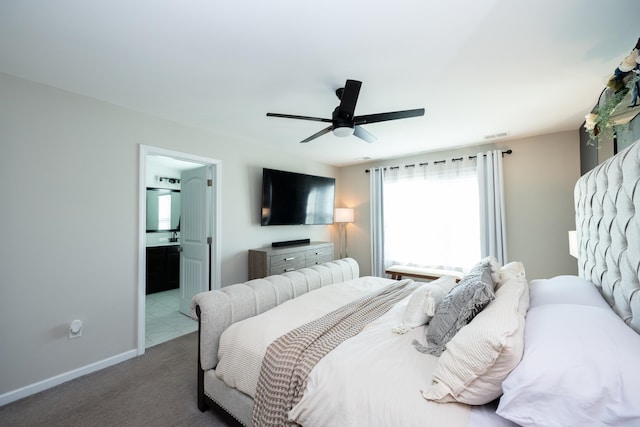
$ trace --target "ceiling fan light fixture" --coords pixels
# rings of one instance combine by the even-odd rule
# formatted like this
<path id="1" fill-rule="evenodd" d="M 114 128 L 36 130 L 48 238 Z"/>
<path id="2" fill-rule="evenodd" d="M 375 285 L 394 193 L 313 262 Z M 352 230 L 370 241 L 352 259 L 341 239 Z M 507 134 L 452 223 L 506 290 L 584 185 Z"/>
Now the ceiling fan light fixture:
<path id="1" fill-rule="evenodd" d="M 354 127 L 342 126 L 344 127 L 335 127 L 333 130 L 333 134 L 338 137 L 347 137 L 353 135 L 354 131 Z"/>

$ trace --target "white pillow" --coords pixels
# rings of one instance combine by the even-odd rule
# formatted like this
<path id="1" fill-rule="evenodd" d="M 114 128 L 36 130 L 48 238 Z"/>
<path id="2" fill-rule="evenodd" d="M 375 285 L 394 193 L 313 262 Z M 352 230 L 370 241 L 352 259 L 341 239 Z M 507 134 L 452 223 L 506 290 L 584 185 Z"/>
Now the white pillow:
<path id="1" fill-rule="evenodd" d="M 549 304 L 562 304 L 589 305 L 609 309 L 609 305 L 592 282 L 576 276 L 559 276 L 549 279 L 532 280 L 530 284 L 531 307 Z"/>
<path id="2" fill-rule="evenodd" d="M 609 309 L 585 305 L 561 304 L 548 304 L 530 308 L 527 317 L 525 335 L 525 350 L 522 360 L 503 383 L 503 393 L 497 411 L 497 415 L 523 426 L 584 426 L 588 425 L 629 426 L 640 426 L 640 366 L 638 359 L 640 352 L 640 337 Z"/>
<path id="3" fill-rule="evenodd" d="M 498 269 L 498 279 L 495 290 L 498 290 L 503 284 L 509 280 L 514 277 L 519 276 L 525 277 L 526 275 L 525 269 L 523 263 L 518 261 L 514 261 L 507 264 Z"/>
<path id="4" fill-rule="evenodd" d="M 529 295 L 528 284 L 524 275 L 515 275 L 503 284 L 495 293 L 495 299 L 468 324 L 461 329 L 448 343 L 433 374 L 431 387 L 422 393 L 427 400 L 433 400 L 441 403 L 450 402 L 460 402 L 472 405 L 481 405 L 489 402 L 502 395 L 502 382 L 519 362 L 522 356 L 524 345 L 525 316 L 529 305 Z"/>
<path id="5" fill-rule="evenodd" d="M 398 326 L 392 329 L 393 333 L 404 334 L 410 331 L 414 328 L 427 324 L 433 316 L 436 308 L 441 302 L 452 287 L 456 286 L 456 279 L 452 276 L 444 276 L 436 280 L 424 284 L 414 291 L 411 296 L 406 308 L 402 323 Z"/>

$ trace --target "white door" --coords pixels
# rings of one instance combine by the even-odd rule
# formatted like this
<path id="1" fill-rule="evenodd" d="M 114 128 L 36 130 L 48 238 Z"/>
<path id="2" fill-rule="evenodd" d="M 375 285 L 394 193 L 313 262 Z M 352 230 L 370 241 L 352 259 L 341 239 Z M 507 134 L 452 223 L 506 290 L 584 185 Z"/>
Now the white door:
<path id="1" fill-rule="evenodd" d="M 194 295 L 201 292 L 208 291 L 210 281 L 209 274 L 210 246 L 208 239 L 212 225 L 209 220 L 210 215 L 212 192 L 208 182 L 212 174 L 210 166 L 181 172 L 181 207 L 180 230 L 180 311 L 185 315 L 190 315 L 190 304 Z"/>

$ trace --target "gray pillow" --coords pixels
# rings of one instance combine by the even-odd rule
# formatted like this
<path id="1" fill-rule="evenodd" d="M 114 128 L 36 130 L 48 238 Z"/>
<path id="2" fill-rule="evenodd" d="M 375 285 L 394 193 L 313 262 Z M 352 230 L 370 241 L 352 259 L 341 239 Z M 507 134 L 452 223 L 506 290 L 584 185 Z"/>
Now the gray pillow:
<path id="1" fill-rule="evenodd" d="M 427 346 L 423 346 L 416 342 L 413 343 L 419 351 L 437 356 L 441 355 L 450 339 L 464 326 L 470 322 L 475 316 L 495 298 L 494 290 L 495 284 L 492 275 L 492 268 L 491 263 L 488 259 L 484 259 L 470 270 L 458 285 L 452 288 L 438 307 L 427 329 L 426 336 Z"/>

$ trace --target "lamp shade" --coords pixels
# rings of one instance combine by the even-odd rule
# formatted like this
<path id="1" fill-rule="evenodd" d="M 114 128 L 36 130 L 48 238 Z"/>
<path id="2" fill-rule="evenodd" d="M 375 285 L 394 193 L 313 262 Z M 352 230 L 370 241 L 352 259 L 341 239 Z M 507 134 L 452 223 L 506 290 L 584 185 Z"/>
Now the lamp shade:
<path id="1" fill-rule="evenodd" d="M 336 208 L 335 211 L 335 215 L 334 222 L 339 223 L 349 223 L 354 222 L 354 210 L 351 208 Z"/>

